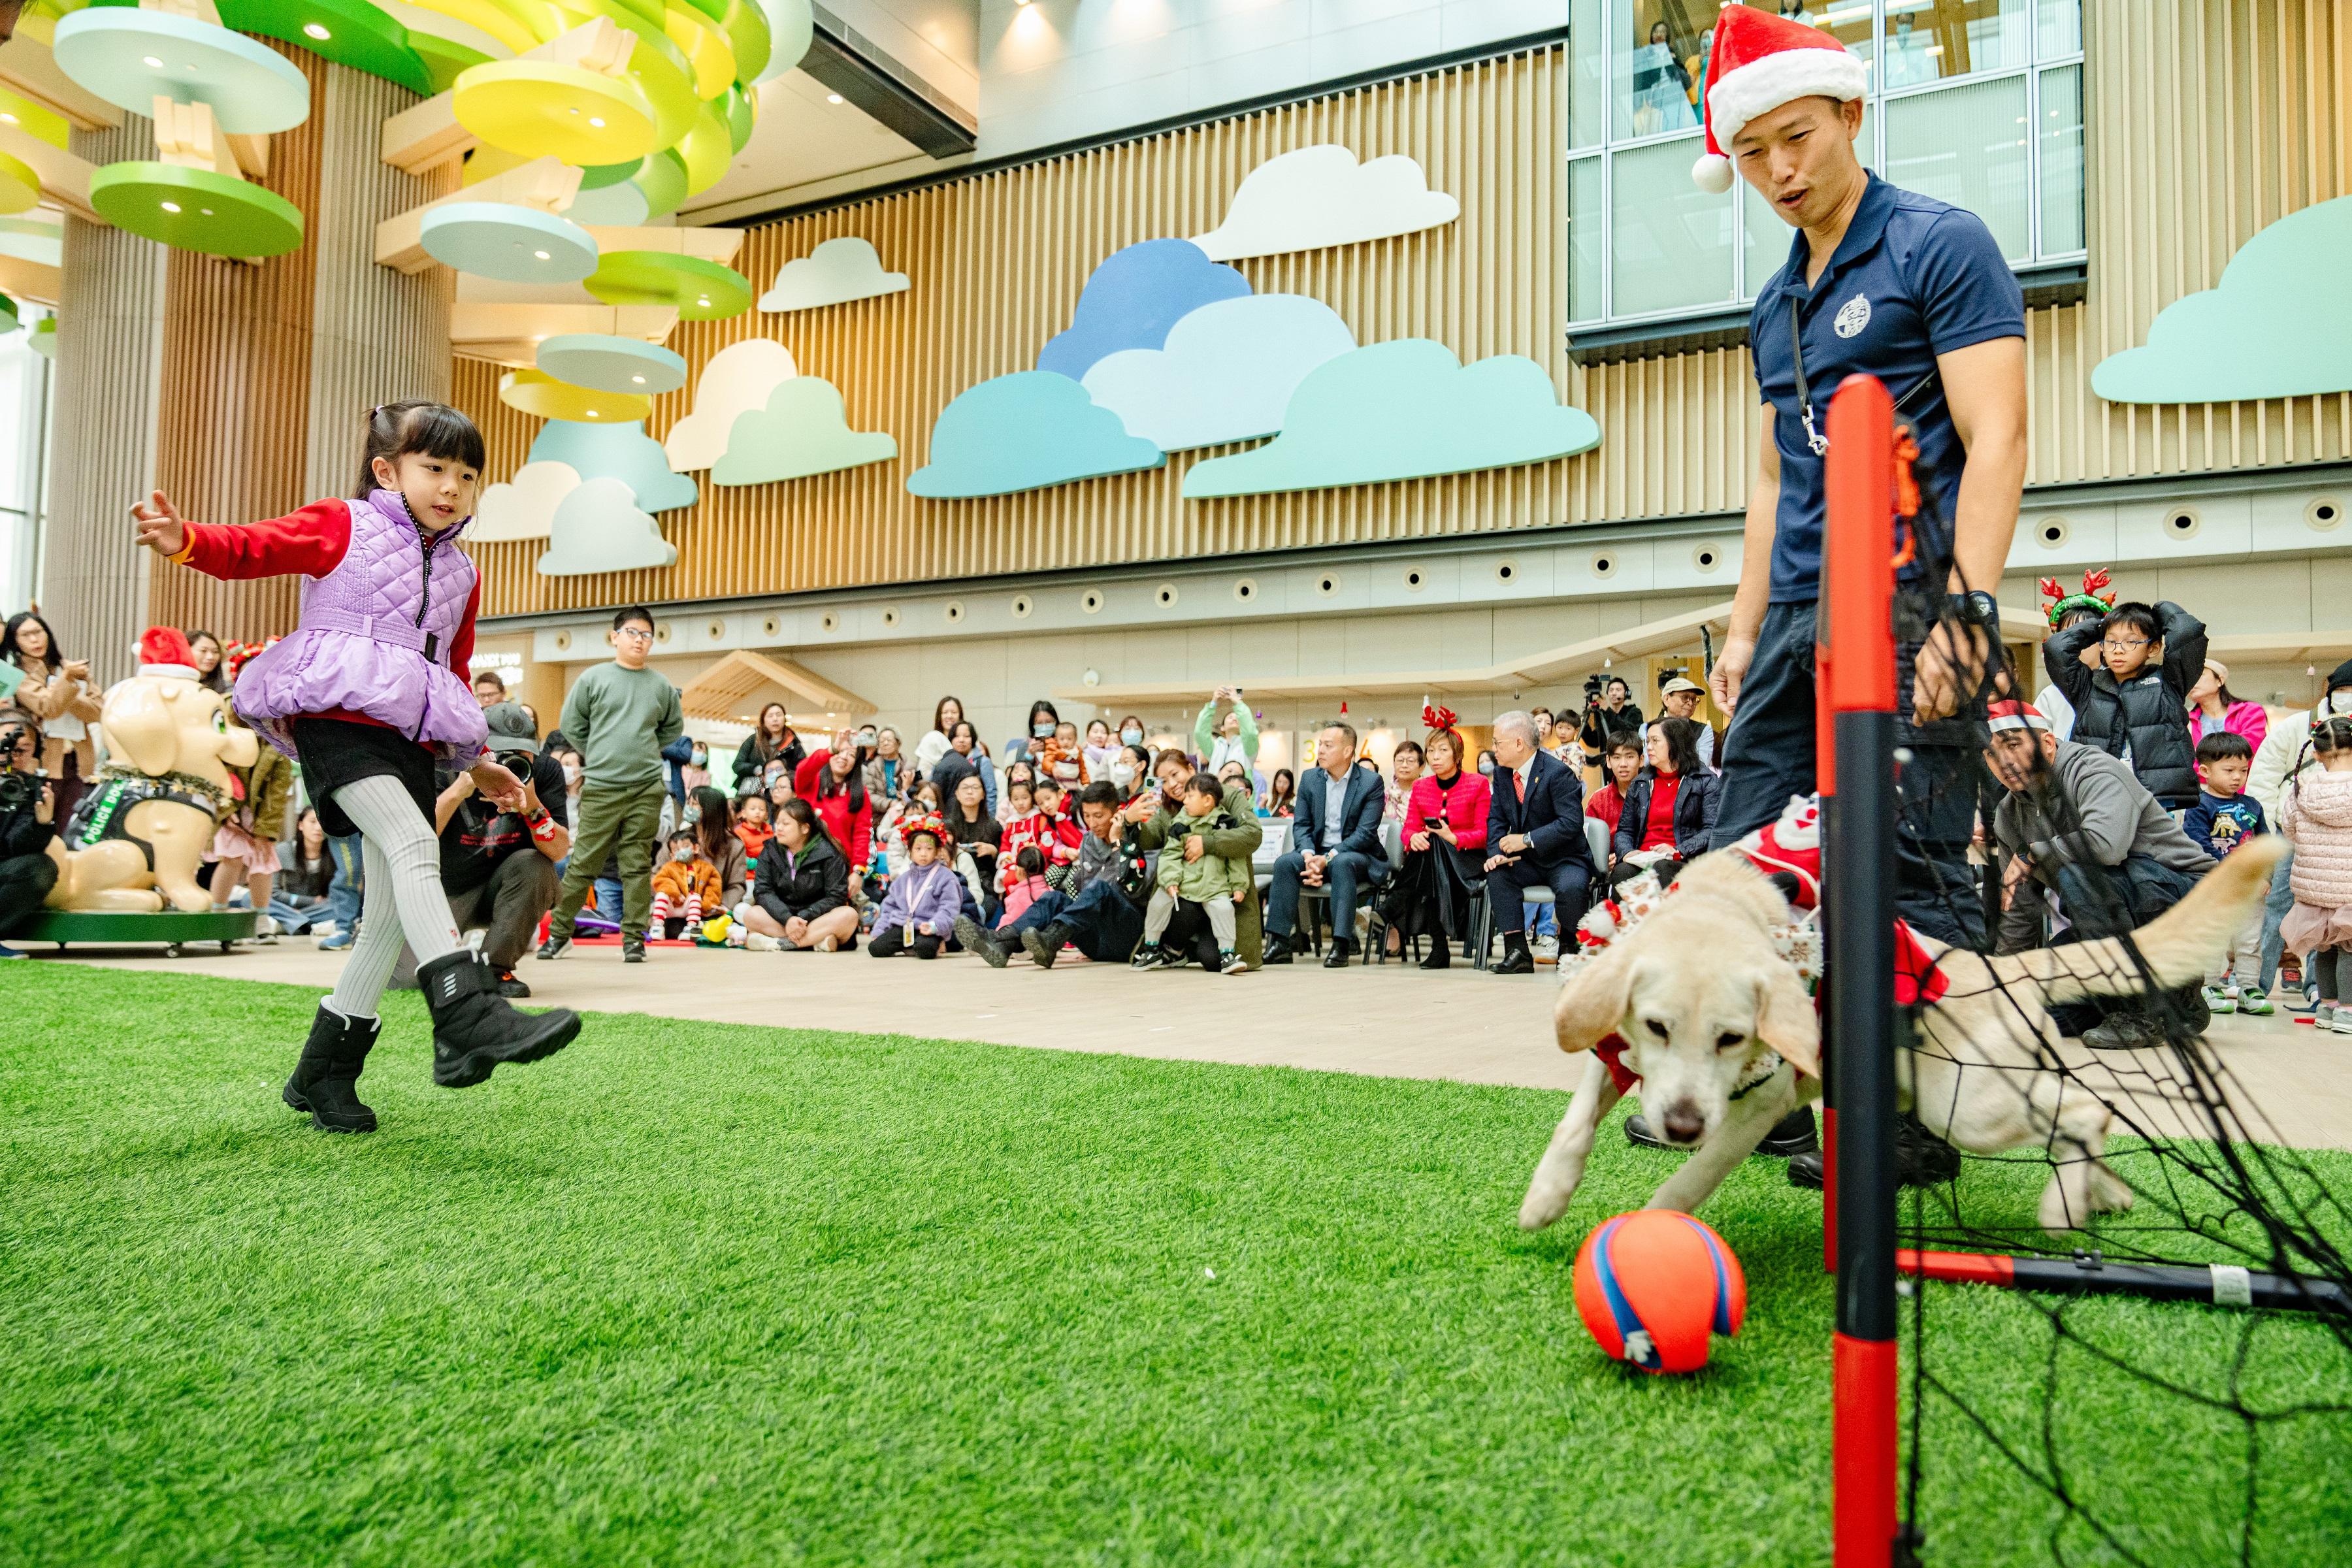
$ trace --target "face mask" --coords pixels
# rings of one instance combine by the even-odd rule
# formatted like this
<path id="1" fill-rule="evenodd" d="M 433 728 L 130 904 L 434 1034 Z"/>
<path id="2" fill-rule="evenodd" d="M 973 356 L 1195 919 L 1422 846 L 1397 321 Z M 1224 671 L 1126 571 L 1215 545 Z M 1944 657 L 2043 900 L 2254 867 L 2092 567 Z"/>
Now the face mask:
<path id="1" fill-rule="evenodd" d="M 1483 775 L 1491 775 L 1495 771 L 1495 764 L 1491 762 L 1481 762 L 1478 767 L 1479 773 Z"/>
<path id="2" fill-rule="evenodd" d="M 689 826 L 698 822 L 701 816 L 701 808 L 697 805 L 689 804 L 685 809 L 682 818 L 683 822 Z"/>
<path id="3" fill-rule="evenodd" d="M 1042 740 L 1050 739 L 1054 732 L 1054 726 L 1049 722 L 1041 722 L 1033 725 L 1033 737 Z"/>
<path id="4" fill-rule="evenodd" d="M 576 763 L 568 763 L 561 764 L 567 786 L 578 784 L 582 775 L 582 767 Z"/>
<path id="5" fill-rule="evenodd" d="M 690 764 L 698 768 L 706 766 L 708 762 L 708 753 L 706 750 L 698 747 L 690 754 Z"/>
<path id="6" fill-rule="evenodd" d="M 1135 770 L 1130 763 L 1113 763 L 1109 771 L 1111 778 L 1115 784 L 1123 789 L 1131 784 L 1135 776 Z"/>
<path id="7" fill-rule="evenodd" d="M 1121 731 L 1120 737 L 1122 743 L 1129 745 L 1140 744 L 1142 738 L 1142 731 L 1139 729 L 1129 728 Z"/>

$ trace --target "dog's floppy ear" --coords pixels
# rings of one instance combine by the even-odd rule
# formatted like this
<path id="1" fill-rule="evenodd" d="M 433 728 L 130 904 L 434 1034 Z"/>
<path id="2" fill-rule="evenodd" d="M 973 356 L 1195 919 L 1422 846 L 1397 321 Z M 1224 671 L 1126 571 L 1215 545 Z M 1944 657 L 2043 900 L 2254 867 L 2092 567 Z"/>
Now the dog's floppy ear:
<path id="1" fill-rule="evenodd" d="M 172 771 L 178 756 L 178 717 L 163 701 L 171 682 L 168 678 L 145 677 L 122 683 L 105 701 L 100 724 L 109 750 L 123 757 L 141 773 L 152 777 Z"/>
<path id="2" fill-rule="evenodd" d="M 1633 954 L 1621 944 L 1591 962 L 1563 987 L 1556 1007 L 1555 1023 L 1558 1044 L 1563 1052 L 1573 1053 L 1588 1050 L 1619 1028 L 1627 1007 L 1633 974 Z"/>
<path id="3" fill-rule="evenodd" d="M 1793 965 L 1783 963 L 1771 965 L 1759 985 L 1757 1035 L 1764 1043 L 1805 1075 L 1818 1079 L 1821 1073 L 1819 1018 Z"/>

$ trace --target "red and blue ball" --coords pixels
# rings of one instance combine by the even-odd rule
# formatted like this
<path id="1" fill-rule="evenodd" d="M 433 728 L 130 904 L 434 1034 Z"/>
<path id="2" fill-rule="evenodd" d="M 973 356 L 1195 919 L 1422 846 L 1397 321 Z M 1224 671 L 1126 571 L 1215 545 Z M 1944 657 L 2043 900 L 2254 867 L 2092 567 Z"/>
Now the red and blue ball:
<path id="1" fill-rule="evenodd" d="M 1746 1289 L 1743 1271 L 1733 1251 L 1712 1228 L 1687 1214 L 1660 1208 L 1621 1215 L 1603 1222 L 1586 1237 L 1574 1264 L 1574 1293 L 1580 1318 L 1605 1352 L 1654 1373 L 1689 1373 L 1706 1364 L 1714 1334 L 1734 1335 L 1744 1317 Z"/>

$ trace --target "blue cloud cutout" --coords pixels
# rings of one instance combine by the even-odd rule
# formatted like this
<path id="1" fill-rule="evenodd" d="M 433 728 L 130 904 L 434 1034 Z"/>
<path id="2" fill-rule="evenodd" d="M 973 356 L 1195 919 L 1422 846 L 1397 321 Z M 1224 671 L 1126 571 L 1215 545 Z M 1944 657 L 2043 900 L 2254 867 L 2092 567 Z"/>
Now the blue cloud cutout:
<path id="1" fill-rule="evenodd" d="M 1223 300 L 1192 312 L 1170 330 L 1164 349 L 1125 350 L 1104 358 L 1090 369 L 1082 384 L 1095 402 L 1117 414 L 1129 430 L 1171 452 L 1271 436 L 1280 429 L 1290 396 L 1312 369 L 1357 347 L 1351 331 L 1338 314 L 1312 297 L 1279 293 Z"/>
<path id="2" fill-rule="evenodd" d="M 1307 374 L 1289 401 L 1279 437 L 1264 447 L 1197 464 L 1186 474 L 1181 493 L 1190 500 L 1369 484 L 1531 463 L 1573 455 L 1599 444 L 1599 427 L 1588 414 L 1559 404 L 1551 378 L 1533 361 L 1518 355 L 1495 355 L 1465 368 L 1445 345 L 1424 338 L 1375 343 L 1329 360 Z"/>
<path id="3" fill-rule="evenodd" d="M 931 433 L 929 464 L 908 477 L 908 491 L 935 500 L 989 496 L 1045 488 L 1097 476 L 1161 467 L 1166 456 L 1151 442 L 1129 435 L 1117 416 L 1095 405 L 1075 380 L 1048 371 L 1018 372 L 978 384 L 959 395 L 941 413 Z"/>
<path id="4" fill-rule="evenodd" d="M 1138 243 L 1113 253 L 1097 267 L 1082 290 L 1068 329 L 1051 339 L 1039 354 L 1035 367 L 1078 382 L 1099 359 L 1122 349 L 1161 349 L 1171 328 L 1191 311 L 1213 301 L 1250 294 L 1252 286 L 1234 268 L 1210 261 L 1200 247 L 1184 238 L 1165 238 Z"/>
<path id="5" fill-rule="evenodd" d="M 2352 245 L 2352 197 L 2339 197 L 2288 215 L 2257 232 L 2228 262 L 2215 289 L 2189 294 L 2162 310 L 2149 326 L 2146 345 L 2123 350 L 2101 361 L 2091 375 L 2094 392 L 2106 401 L 2139 404 L 2223 402 L 2325 395 L 2352 390 L 2352 305 L 2336 271 Z"/>
<path id="6" fill-rule="evenodd" d="M 662 445 L 645 435 L 643 422 L 597 424 L 549 420 L 541 429 L 529 451 L 528 462 L 558 461 L 568 464 L 583 479 L 614 478 L 628 485 L 639 507 L 650 513 L 693 506 L 699 497 L 694 479 L 671 469 Z"/>

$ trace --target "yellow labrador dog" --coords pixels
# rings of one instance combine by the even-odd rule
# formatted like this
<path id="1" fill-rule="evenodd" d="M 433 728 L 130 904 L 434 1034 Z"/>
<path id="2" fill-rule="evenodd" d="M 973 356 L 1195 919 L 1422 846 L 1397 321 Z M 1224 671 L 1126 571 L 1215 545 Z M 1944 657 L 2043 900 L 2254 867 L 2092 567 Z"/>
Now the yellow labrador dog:
<path id="1" fill-rule="evenodd" d="M 1820 1036 L 1811 999 L 1770 934 L 1794 918 L 1779 891 L 1736 850 L 1694 859 L 1656 910 L 1563 986 L 1554 1019 L 1561 1050 L 1588 1053 L 1612 1034 L 1621 1038 L 1654 1127 L 1667 1142 L 1696 1151 L 1646 1206 L 1694 1211 L 1782 1116 L 1820 1096 Z M 1990 1154 L 2032 1145 L 2051 1150 L 2055 1169 L 2038 1210 L 2044 1229 L 2063 1232 L 2099 1211 L 2128 1208 L 2132 1192 L 2102 1161 L 2112 1110 L 2095 1095 L 2048 1065 L 2059 1037 L 2047 1005 L 2138 991 L 2138 973 L 2117 938 L 1991 957 L 1948 948 L 1913 933 L 1948 984 L 1942 997 L 1921 1012 L 1917 1037 L 1897 1060 L 1898 1097 L 1930 1131 L 1969 1152 Z M 2179 905 L 2134 934 L 2141 956 L 2161 987 L 2198 981 L 2265 891 L 2284 847 L 2274 835 L 2252 839 L 2207 874 Z M 1593 1057 L 1535 1173 L 1518 1215 L 1523 1229 L 1540 1229 L 1560 1217 L 1580 1184 L 1599 1125 L 1621 1096 L 1606 1063 Z"/>

